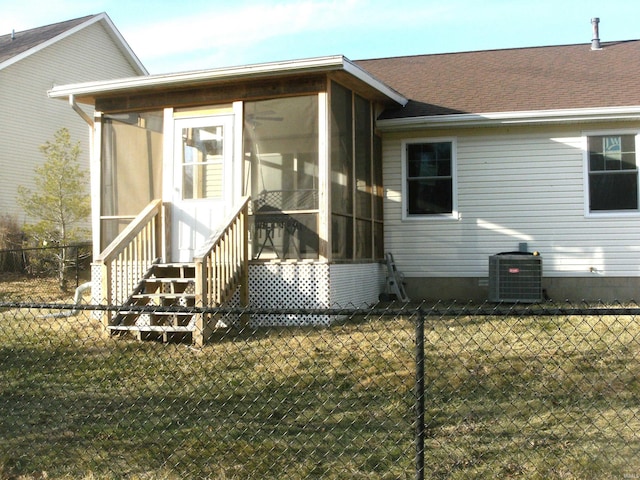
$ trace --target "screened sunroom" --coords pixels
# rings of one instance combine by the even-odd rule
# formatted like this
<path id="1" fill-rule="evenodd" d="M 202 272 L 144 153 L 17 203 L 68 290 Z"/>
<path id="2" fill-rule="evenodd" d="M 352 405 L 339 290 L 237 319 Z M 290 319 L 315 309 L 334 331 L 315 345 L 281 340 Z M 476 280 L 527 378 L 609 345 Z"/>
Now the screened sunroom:
<path id="1" fill-rule="evenodd" d="M 53 88 L 50 96 L 68 97 L 73 104 L 85 102 L 94 106 L 92 172 L 94 256 L 104 275 L 104 261 L 125 243 L 138 242 L 117 266 L 108 268 L 109 275 L 145 276 L 150 264 L 190 264 L 202 259 L 213 238 L 235 222 L 242 225 L 224 245 L 237 244 L 239 256 L 246 256 L 248 278 L 235 282 L 243 285 L 250 304 L 268 307 L 270 302 L 292 306 L 324 306 L 339 303 L 361 303 L 375 300 L 381 287 L 379 260 L 384 257 L 381 140 L 375 130 L 375 114 L 389 104 L 402 104 L 405 99 L 341 56 L 320 59 L 77 85 Z M 131 226 L 153 223 L 142 240 Z M 125 302 L 127 291 L 107 296 Z M 132 258 L 145 255 L 143 263 Z"/>
<path id="2" fill-rule="evenodd" d="M 246 102 L 244 110 L 244 194 L 252 198 L 252 260 L 299 259 L 338 261 L 379 259 L 383 257 L 382 230 L 382 169 L 380 141 L 373 131 L 375 104 L 334 81 L 330 85 L 330 101 L 321 107 L 319 102 L 326 102 L 326 94 L 270 99 Z M 320 117 L 320 111 L 329 111 L 329 121 Z"/>

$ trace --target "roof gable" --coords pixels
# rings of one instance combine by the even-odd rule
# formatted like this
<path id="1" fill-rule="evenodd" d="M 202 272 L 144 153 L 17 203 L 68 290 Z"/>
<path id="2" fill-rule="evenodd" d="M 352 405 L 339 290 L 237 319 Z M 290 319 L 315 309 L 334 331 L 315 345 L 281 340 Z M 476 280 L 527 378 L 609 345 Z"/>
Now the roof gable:
<path id="1" fill-rule="evenodd" d="M 592 50 L 590 44 L 512 49 L 363 60 L 354 62 L 411 100 L 406 107 L 385 112 L 383 118 L 402 118 L 465 114 L 634 106 L 640 106 L 640 40 L 603 43 L 601 50 Z"/>
<path id="2" fill-rule="evenodd" d="M 120 46 L 123 54 L 127 56 L 134 67 L 141 74 L 148 74 L 145 68 L 133 52 L 105 13 L 91 15 L 19 32 L 12 33 L 0 36 L 0 69 L 4 68 L 77 31 L 96 22 L 103 22 L 109 32 Z"/>

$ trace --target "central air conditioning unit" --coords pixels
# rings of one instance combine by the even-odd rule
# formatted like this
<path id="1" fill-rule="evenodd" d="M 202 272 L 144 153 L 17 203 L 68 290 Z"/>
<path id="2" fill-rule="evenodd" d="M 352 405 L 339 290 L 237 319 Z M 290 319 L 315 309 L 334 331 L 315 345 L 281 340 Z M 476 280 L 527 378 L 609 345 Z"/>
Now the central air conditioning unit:
<path id="1" fill-rule="evenodd" d="M 489 257 L 489 301 L 496 302 L 513 302 L 534 303 L 542 301 L 543 297 L 542 286 L 542 258 L 537 255 L 519 252 L 513 252 L 493 255 Z"/>

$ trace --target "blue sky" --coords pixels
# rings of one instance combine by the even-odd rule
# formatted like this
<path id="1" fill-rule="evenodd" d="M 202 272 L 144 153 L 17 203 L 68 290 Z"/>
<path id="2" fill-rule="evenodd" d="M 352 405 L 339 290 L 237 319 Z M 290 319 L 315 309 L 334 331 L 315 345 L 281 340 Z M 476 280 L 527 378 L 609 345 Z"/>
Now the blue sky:
<path id="1" fill-rule="evenodd" d="M 439 1 L 425 0 L 278 0 L 268 1 L 246 0 L 170 0 L 59 0 L 48 2 L 40 0 L 0 0 L 0 35 L 105 11 L 150 73 L 163 73 L 341 54 L 353 60 L 393 56 L 582 43 L 591 42 L 591 17 L 600 17 L 600 37 L 602 41 L 640 39 L 640 0 L 443 0 Z"/>

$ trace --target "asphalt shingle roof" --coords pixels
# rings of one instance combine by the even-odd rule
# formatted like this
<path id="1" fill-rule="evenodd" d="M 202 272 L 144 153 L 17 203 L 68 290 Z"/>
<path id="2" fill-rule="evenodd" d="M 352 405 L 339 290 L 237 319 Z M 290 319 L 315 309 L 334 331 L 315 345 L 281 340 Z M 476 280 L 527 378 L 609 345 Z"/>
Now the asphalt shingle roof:
<path id="1" fill-rule="evenodd" d="M 395 118 L 466 113 L 489 113 L 640 105 L 640 40 L 604 42 L 601 50 L 591 50 L 591 44 L 584 44 L 400 57 L 365 60 L 354 62 L 410 100 L 407 107 L 386 111 L 383 118 Z"/>
<path id="2" fill-rule="evenodd" d="M 88 16 L 62 22 L 19 32 L 15 32 L 13 40 L 11 32 L 0 36 L 0 64 L 37 46 L 81 24 L 94 17 L 95 15 Z"/>

